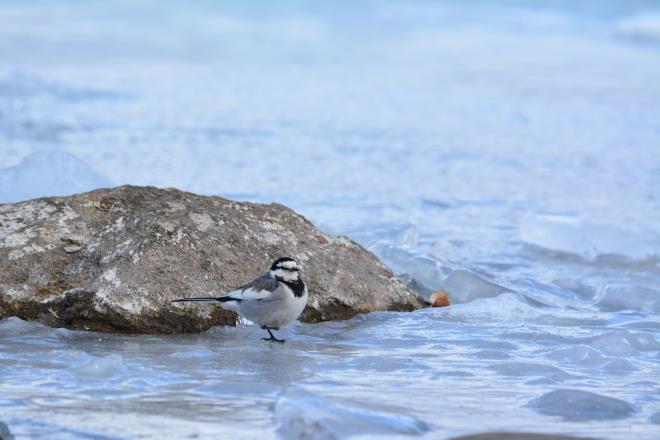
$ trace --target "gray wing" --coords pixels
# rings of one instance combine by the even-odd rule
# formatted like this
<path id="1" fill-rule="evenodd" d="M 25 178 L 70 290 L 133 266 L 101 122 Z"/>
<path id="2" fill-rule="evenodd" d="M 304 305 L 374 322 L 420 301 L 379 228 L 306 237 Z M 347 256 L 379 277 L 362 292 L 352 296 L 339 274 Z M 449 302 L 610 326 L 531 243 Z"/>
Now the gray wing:
<path id="1" fill-rule="evenodd" d="M 235 290 L 228 293 L 222 297 L 224 301 L 236 300 L 241 301 L 245 300 L 250 301 L 258 300 L 259 301 L 265 301 L 274 299 L 274 294 L 277 290 L 279 286 L 279 282 L 271 277 L 267 273 L 258 277 L 249 283 L 239 287 Z"/>
<path id="2" fill-rule="evenodd" d="M 273 278 L 267 273 L 264 273 L 249 283 L 239 287 L 234 290 L 241 291 L 249 290 L 260 291 L 265 291 L 272 292 L 276 290 L 279 286 L 279 282 Z"/>

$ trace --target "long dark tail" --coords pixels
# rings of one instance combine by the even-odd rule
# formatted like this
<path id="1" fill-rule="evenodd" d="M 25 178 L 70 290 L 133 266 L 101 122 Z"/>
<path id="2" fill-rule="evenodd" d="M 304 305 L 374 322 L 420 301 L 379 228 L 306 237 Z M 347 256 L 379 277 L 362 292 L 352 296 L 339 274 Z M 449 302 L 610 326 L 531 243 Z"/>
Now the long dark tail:
<path id="1" fill-rule="evenodd" d="M 227 297 L 194 297 L 192 298 L 184 298 L 178 299 L 171 301 L 172 303 L 181 302 L 218 302 L 237 301 L 241 301 L 238 299 Z"/>

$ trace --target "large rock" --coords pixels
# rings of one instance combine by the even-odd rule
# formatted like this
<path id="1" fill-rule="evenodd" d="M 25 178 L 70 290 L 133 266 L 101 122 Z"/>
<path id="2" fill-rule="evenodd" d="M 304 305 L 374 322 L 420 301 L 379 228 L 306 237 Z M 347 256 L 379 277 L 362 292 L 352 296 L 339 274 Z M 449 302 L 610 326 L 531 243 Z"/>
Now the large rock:
<path id="1" fill-rule="evenodd" d="M 290 255 L 303 265 L 302 275 L 310 290 L 309 303 L 301 319 L 308 322 L 348 318 L 360 313 L 382 310 L 413 310 L 424 306 L 423 300 L 405 287 L 375 256 L 345 237 L 332 237 L 321 232 L 302 216 L 279 204 L 264 205 L 196 195 L 173 189 L 124 186 L 65 197 L 37 199 L 19 203 L 0 205 L 0 317 L 15 316 L 55 326 L 113 332 L 185 332 L 200 331 L 215 325 L 235 324 L 235 315 L 212 305 L 171 305 L 170 301 L 178 297 L 220 294 L 246 282 L 265 270 L 276 257 Z"/>

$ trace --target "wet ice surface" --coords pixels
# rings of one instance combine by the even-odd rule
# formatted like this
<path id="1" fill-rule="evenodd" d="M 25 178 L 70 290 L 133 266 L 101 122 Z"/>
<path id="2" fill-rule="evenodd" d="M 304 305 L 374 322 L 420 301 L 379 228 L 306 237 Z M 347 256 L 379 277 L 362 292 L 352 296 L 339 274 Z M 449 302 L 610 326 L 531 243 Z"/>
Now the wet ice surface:
<path id="1" fill-rule="evenodd" d="M 113 438 L 146 436 L 180 438 L 191 434 L 267 438 L 343 438 L 349 435 L 425 436 L 435 438 L 478 430 L 549 430 L 612 438 L 653 438 L 658 431 L 649 419 L 657 408 L 658 342 L 652 337 L 656 326 L 609 329 L 587 319 L 567 325 L 552 320 L 516 314 L 493 316 L 487 309 L 469 304 L 413 313 L 375 313 L 345 322 L 299 325 L 282 333 L 290 340 L 285 345 L 261 343 L 259 328 L 217 328 L 199 335 L 157 336 L 106 335 L 47 328 L 13 318 L 0 323 L 2 390 L 0 401 L 3 416 L 15 435 L 67 438 L 104 437 Z M 511 311 L 514 306 L 500 304 Z M 520 311 L 530 307 L 519 304 Z"/>
<path id="2" fill-rule="evenodd" d="M 660 428 L 660 262 L 660 81 L 658 7 L 652 2 L 538 2 L 534 11 L 521 2 L 431 2 L 313 6 L 306 4 L 255 7 L 144 3 L 126 3 L 2 2 L 0 14 L 0 203 L 50 194 L 64 194 L 113 183 L 151 184 L 262 202 L 278 201 L 299 210 L 324 230 L 352 237 L 384 259 L 409 285 L 425 295 L 437 289 L 450 290 L 455 306 L 412 313 L 377 313 L 342 322 L 295 326 L 282 332 L 288 344 L 268 345 L 257 328 L 217 328 L 199 335 L 157 336 L 104 335 L 48 328 L 13 318 L 0 322 L 0 418 L 18 438 L 179 438 L 196 435 L 202 438 L 327 438 L 387 436 L 434 438 L 491 430 L 558 432 L 616 439 L 656 439 Z"/>

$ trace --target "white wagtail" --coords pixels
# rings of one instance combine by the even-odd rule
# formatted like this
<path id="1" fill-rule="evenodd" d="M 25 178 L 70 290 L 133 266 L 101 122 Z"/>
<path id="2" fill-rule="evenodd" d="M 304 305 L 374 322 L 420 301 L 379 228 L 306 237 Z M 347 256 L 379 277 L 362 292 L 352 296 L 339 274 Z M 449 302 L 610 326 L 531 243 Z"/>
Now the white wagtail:
<path id="1" fill-rule="evenodd" d="M 308 298 L 308 290 L 299 275 L 299 267 L 294 259 L 287 257 L 282 257 L 273 262 L 269 271 L 259 276 L 252 281 L 220 297 L 199 297 L 178 299 L 171 302 L 190 302 L 194 301 L 209 302 L 217 302 L 222 307 L 237 313 L 246 319 L 256 323 L 268 332 L 270 337 L 261 339 L 268 341 L 285 342 L 285 340 L 276 338 L 272 332 L 295 321 L 305 308 Z"/>

